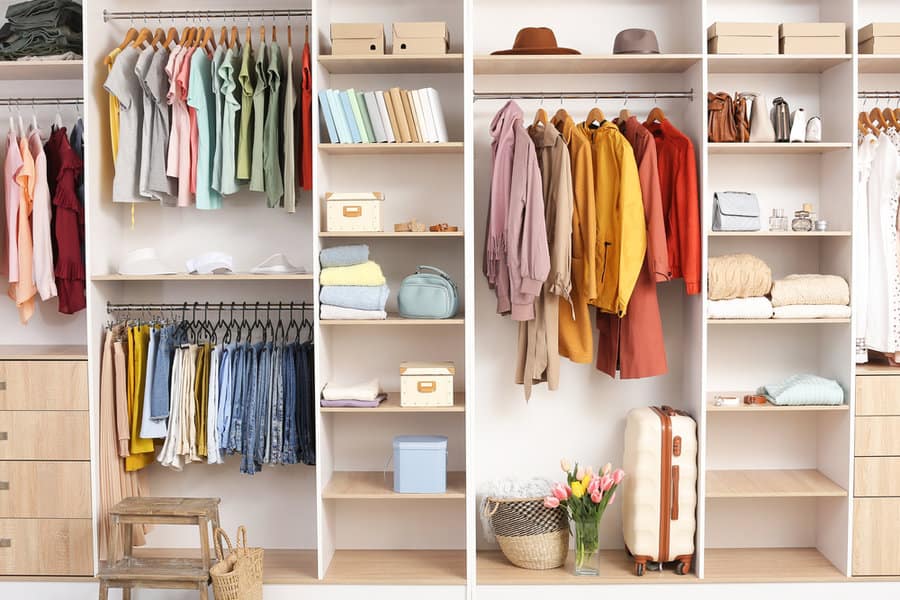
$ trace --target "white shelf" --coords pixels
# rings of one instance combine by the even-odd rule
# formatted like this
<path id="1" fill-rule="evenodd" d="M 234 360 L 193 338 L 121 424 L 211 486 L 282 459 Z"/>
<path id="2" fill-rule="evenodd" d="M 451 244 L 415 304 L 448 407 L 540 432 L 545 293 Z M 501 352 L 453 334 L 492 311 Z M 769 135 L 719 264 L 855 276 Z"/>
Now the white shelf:
<path id="1" fill-rule="evenodd" d="M 844 497 L 848 495 L 847 491 L 818 471 L 813 469 L 803 470 L 707 470 L 706 475 L 706 499 L 760 498 Z"/>
<path id="2" fill-rule="evenodd" d="M 462 54 L 428 55 L 419 56 L 387 54 L 383 55 L 320 55 L 319 62 L 330 74 L 398 74 L 411 73 L 415 74 L 436 73 L 462 73 L 464 63 Z"/>
<path id="3" fill-rule="evenodd" d="M 633 73 L 683 73 L 703 60 L 700 54 L 682 54 L 624 55 L 494 55 L 477 56 L 474 60 L 474 75 L 514 75 L 547 74 L 559 75 L 570 74 Z"/>
<path id="4" fill-rule="evenodd" d="M 320 412 L 326 413 L 368 415 L 403 414 L 434 413 L 465 413 L 465 392 L 454 393 L 454 406 L 423 406 L 405 407 L 400 405 L 400 392 L 387 392 L 387 398 L 377 408 L 346 407 L 320 407 Z"/>
<path id="5" fill-rule="evenodd" d="M 739 154 L 751 155 L 810 154 L 819 154 L 852 149 L 852 143 L 834 142 L 821 142 L 817 143 L 708 143 L 710 154 L 728 155 Z"/>
<path id="6" fill-rule="evenodd" d="M 79 60 L 66 61 L 62 60 L 49 60 L 47 61 L 0 61 L 0 80 L 11 81 L 19 80 L 23 81 L 28 80 L 32 81 L 41 80 L 53 81 L 58 80 L 81 80 L 83 76 L 83 61 Z M 19 95 L 28 97 L 34 94 L 26 91 Z"/>
<path id="7" fill-rule="evenodd" d="M 707 318 L 707 323 L 711 325 L 769 325 L 776 326 L 805 325 L 844 324 L 850 324 L 850 319 L 839 318 L 835 319 L 831 318 L 813 319 L 776 319 L 772 318 L 768 319 L 715 319 Z"/>
<path id="8" fill-rule="evenodd" d="M 466 496 L 465 491 L 465 473 L 452 471 L 447 473 L 446 491 L 442 493 L 427 494 L 421 493 L 398 493 L 393 490 L 393 473 L 387 473 L 380 471 L 335 471 L 323 492 L 323 499 L 339 500 L 464 500 Z"/>
<path id="9" fill-rule="evenodd" d="M 837 230 L 832 231 L 821 231 L 799 232 L 789 231 L 785 232 L 777 231 L 762 231 L 740 232 L 718 231 L 711 231 L 707 232 L 708 237 L 723 238 L 765 238 L 798 239 L 833 238 L 846 238 L 852 235 L 851 231 Z"/>
<path id="10" fill-rule="evenodd" d="M 388 314 L 387 319 L 360 319 L 328 320 L 324 319 L 320 320 L 320 325 L 325 326 L 461 326 L 465 323 L 463 318 L 440 319 L 407 319 L 395 314 Z"/>
<path id="11" fill-rule="evenodd" d="M 859 57 L 859 72 L 866 74 L 900 74 L 900 55 L 867 55 L 861 54 Z"/>
<path id="12" fill-rule="evenodd" d="M 238 273 L 218 275 L 214 274 L 197 274 L 180 273 L 168 275 L 130 275 L 110 274 L 90 276 L 93 282 L 171 282 L 194 281 L 242 282 L 257 281 L 311 281 L 314 277 L 312 273 L 287 274 L 272 275 L 245 273 Z"/>
<path id="13" fill-rule="evenodd" d="M 465 145 L 461 142 L 448 142 L 444 143 L 360 143 L 346 144 L 320 143 L 318 147 L 322 153 L 334 155 L 393 155 L 402 154 L 425 155 L 448 154 L 463 154 Z"/>
<path id="14" fill-rule="evenodd" d="M 425 239 L 432 238 L 436 239 L 445 238 L 464 238 L 464 231 L 448 232 L 393 232 L 387 231 L 385 232 L 320 232 L 320 238 L 355 238 L 378 239 Z"/>
<path id="15" fill-rule="evenodd" d="M 708 58 L 709 70 L 711 74 L 722 73 L 726 74 L 785 73 L 789 74 L 806 73 L 821 73 L 843 63 L 848 63 L 853 59 L 851 54 L 832 55 L 739 55 L 711 54 Z"/>
<path id="16" fill-rule="evenodd" d="M 715 395 L 735 395 L 742 399 L 747 392 L 733 393 L 717 392 L 709 394 L 710 401 L 708 401 L 706 408 L 708 413 L 754 414 L 802 413 L 817 412 L 847 412 L 850 408 L 846 404 L 834 406 L 816 405 L 790 406 L 780 406 L 772 404 L 755 404 L 747 405 L 742 403 L 737 406 L 716 406 L 712 400 Z"/>

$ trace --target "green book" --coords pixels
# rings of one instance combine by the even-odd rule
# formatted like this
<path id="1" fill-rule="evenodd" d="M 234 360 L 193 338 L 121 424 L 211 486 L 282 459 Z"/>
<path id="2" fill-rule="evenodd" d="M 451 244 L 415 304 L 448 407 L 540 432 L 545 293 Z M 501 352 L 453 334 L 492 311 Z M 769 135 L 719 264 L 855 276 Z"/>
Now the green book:
<path id="1" fill-rule="evenodd" d="M 352 111 L 360 133 L 361 143 L 374 143 L 374 138 L 369 138 L 358 102 L 357 93 L 352 89 L 347 90 Z"/>
<path id="2" fill-rule="evenodd" d="M 367 135 L 371 143 L 376 143 L 377 141 L 372 124 L 365 99 L 364 92 L 356 92 L 358 104 Z"/>

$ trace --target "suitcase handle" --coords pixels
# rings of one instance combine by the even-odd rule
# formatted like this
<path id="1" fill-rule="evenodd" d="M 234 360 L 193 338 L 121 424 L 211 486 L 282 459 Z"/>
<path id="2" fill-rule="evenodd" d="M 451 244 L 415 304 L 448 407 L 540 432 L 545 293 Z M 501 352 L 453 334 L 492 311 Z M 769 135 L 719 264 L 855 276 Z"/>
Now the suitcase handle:
<path id="1" fill-rule="evenodd" d="M 671 477 L 672 483 L 671 520 L 676 521 L 679 519 L 679 483 L 680 469 L 678 465 L 673 465 Z"/>
<path id="2" fill-rule="evenodd" d="M 661 411 L 665 414 L 670 417 L 677 416 L 689 416 L 687 412 L 677 409 L 671 408 L 673 407 L 666 405 L 661 406 Z"/>

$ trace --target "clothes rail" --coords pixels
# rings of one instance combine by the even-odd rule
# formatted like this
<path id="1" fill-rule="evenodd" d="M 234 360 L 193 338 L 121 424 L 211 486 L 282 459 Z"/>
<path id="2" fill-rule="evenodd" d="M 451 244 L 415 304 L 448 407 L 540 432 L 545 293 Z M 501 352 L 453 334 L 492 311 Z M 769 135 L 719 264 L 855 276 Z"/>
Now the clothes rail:
<path id="1" fill-rule="evenodd" d="M 116 20 L 153 19 L 194 19 L 202 17 L 211 18 L 227 18 L 294 17 L 311 16 L 313 10 L 304 8 L 276 9 L 263 9 L 259 8 L 244 10 L 194 10 L 172 11 L 112 11 L 104 9 L 103 14 L 104 22 Z"/>
<path id="2" fill-rule="evenodd" d="M 693 101 L 694 97 L 694 92 L 693 88 L 687 91 L 640 91 L 573 91 L 551 92 L 544 91 L 540 92 L 488 92 L 476 91 L 472 96 L 475 101 L 482 100 L 531 99 L 540 100 L 567 99 L 571 100 L 578 99 L 598 100 L 605 99 L 648 99 L 652 100 L 665 99 L 685 99 Z"/>
<path id="3" fill-rule="evenodd" d="M 861 99 L 900 99 L 900 90 L 895 91 L 863 91 L 859 92 L 858 97 Z"/>
<path id="4" fill-rule="evenodd" d="M 312 310 L 314 303 L 306 302 L 282 301 L 280 302 L 193 302 L 171 303 L 107 303 L 107 313 L 121 312 L 160 311 L 180 311 L 190 309 L 198 309 L 218 311 L 278 310 L 282 311 L 301 310 Z"/>
<path id="5" fill-rule="evenodd" d="M 49 97 L 33 97 L 29 98 L 21 97 L 0 97 L 0 106 L 8 106 L 27 105 L 31 106 L 46 105 L 81 105 L 85 103 L 82 97 L 61 97 L 57 98 Z"/>

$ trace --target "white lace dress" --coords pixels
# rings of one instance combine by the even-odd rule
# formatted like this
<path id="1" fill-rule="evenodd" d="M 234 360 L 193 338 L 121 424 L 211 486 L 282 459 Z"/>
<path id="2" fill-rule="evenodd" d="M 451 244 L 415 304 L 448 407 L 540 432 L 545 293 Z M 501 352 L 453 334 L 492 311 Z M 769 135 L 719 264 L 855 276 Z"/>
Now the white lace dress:
<path id="1" fill-rule="evenodd" d="M 855 324 L 855 355 L 857 363 L 867 363 L 867 349 L 866 340 L 869 285 L 868 227 L 869 229 L 868 185 L 872 164 L 878 144 L 878 138 L 870 133 L 863 136 L 859 136 L 856 185 L 853 210 L 853 263 L 852 267 L 853 281 L 853 308 Z"/>

